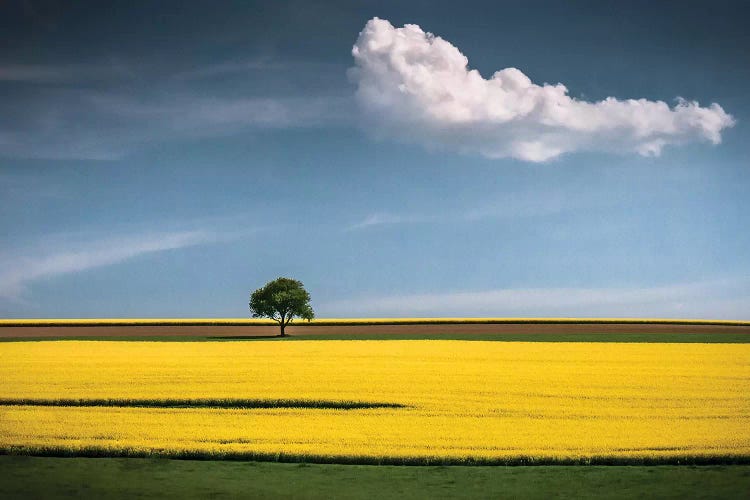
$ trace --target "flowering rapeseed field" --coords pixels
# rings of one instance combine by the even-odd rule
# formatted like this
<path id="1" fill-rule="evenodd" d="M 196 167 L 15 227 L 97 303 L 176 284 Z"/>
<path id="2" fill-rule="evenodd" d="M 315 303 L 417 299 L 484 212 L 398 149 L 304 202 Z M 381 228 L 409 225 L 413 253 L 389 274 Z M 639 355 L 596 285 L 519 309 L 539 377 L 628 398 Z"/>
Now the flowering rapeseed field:
<path id="1" fill-rule="evenodd" d="M 389 340 L 385 341 L 209 342 L 126 342 L 100 341 L 14 342 L 0 344 L 0 452 L 101 455 L 151 455 L 381 463 L 572 463 L 714 461 L 750 458 L 750 344 L 639 344 Z"/>

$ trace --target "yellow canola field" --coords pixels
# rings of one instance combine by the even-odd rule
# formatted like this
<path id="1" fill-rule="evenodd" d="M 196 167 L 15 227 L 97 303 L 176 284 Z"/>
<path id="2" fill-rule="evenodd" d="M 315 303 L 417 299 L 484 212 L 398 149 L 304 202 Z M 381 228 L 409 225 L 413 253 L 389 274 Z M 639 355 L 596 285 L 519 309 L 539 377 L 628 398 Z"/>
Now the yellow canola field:
<path id="1" fill-rule="evenodd" d="M 6 452 L 157 455 L 404 463 L 449 462 L 519 463 L 532 460 L 542 462 L 670 461 L 750 456 L 750 344 L 544 343 L 416 340 L 362 341 L 117 342 L 109 341 L 15 342 L 0 344 L 0 449 Z M 184 400 L 252 399 L 257 400 L 338 401 L 401 404 L 404 408 L 331 409 L 327 408 L 129 408 L 127 400 L 163 401 Z M 31 399 L 51 404 L 59 400 L 107 399 L 123 406 L 68 407 L 9 404 Z"/>

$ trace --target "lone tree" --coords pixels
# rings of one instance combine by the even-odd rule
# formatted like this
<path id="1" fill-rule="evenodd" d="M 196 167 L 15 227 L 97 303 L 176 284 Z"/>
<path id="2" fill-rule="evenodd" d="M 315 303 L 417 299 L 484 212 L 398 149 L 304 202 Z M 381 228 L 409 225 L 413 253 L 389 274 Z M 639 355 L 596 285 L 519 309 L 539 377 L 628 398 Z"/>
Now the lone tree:
<path id="1" fill-rule="evenodd" d="M 297 316 L 309 321 L 314 318 L 314 313 L 310 303 L 310 295 L 304 288 L 301 281 L 280 277 L 268 283 L 263 287 L 254 291 L 251 295 L 249 305 L 253 318 L 266 317 L 278 322 L 280 329 L 280 336 L 285 337 L 285 327 Z"/>

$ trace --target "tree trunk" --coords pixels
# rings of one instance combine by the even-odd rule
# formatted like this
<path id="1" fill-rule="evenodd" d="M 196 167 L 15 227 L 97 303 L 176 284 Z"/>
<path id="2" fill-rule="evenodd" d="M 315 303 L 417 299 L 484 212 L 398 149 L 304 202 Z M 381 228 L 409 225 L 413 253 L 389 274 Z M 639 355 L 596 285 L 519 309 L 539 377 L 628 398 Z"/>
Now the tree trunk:
<path id="1" fill-rule="evenodd" d="M 280 336 L 282 337 L 286 336 L 285 333 L 285 326 L 286 326 L 284 322 L 282 322 L 284 321 L 280 322 Z"/>

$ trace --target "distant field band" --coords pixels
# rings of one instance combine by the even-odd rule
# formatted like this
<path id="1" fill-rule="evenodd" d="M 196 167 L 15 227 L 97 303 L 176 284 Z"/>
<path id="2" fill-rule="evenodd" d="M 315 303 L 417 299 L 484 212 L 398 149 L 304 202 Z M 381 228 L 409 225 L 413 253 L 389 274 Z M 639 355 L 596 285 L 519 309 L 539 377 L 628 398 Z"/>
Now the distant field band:
<path id="1" fill-rule="evenodd" d="M 397 335 L 490 334 L 559 334 L 582 333 L 588 334 L 689 333 L 743 333 L 750 334 L 750 322 L 722 322 L 676 323 L 667 322 L 659 323 L 624 322 L 544 322 L 528 321 L 493 323 L 469 323 L 431 322 L 408 324 L 369 323 L 353 324 L 338 324 L 325 322 L 292 324 L 287 329 L 287 333 L 293 336 L 316 335 Z M 267 322 L 249 323 L 245 325 L 207 324 L 198 325 L 188 322 L 184 325 L 174 324 L 157 324 L 136 325 L 124 323 L 101 326 L 94 322 L 69 326 L 61 322 L 53 326 L 30 322 L 22 326 L 18 321 L 8 320 L 0 323 L 0 337 L 144 337 L 177 336 L 217 337 L 274 336 L 278 335 L 278 328 Z"/>

